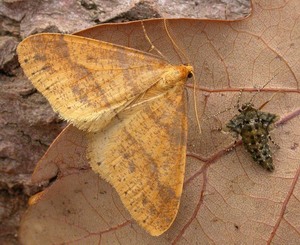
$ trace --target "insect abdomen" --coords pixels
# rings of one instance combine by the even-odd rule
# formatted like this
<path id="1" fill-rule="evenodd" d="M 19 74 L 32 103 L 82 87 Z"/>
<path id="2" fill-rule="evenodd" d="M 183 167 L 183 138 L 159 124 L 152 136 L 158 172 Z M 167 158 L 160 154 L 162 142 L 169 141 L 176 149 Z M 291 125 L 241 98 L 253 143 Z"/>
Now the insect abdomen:
<path id="1" fill-rule="evenodd" d="M 256 123 L 258 124 L 250 125 L 244 125 L 243 130 L 242 128 L 241 134 L 242 140 L 245 148 L 251 155 L 254 161 L 269 171 L 273 171 L 274 169 L 273 161 L 271 153 L 268 142 L 268 133 L 267 129 L 260 125 L 262 123 Z"/>

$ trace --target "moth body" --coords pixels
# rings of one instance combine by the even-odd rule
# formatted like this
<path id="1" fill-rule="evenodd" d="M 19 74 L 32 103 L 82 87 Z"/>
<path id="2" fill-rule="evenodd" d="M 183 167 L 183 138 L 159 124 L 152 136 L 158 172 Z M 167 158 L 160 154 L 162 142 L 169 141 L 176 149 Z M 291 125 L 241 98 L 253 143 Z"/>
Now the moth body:
<path id="1" fill-rule="evenodd" d="M 271 131 L 274 124 L 279 118 L 277 115 L 265 112 L 255 109 L 251 103 L 246 103 L 239 110 L 240 113 L 235 116 L 228 122 L 226 126 L 236 137 L 241 136 L 243 144 L 245 148 L 251 155 L 254 161 L 256 162 L 264 168 L 269 171 L 273 171 L 274 169 L 272 154 L 269 144 L 269 132 Z"/>
<path id="2" fill-rule="evenodd" d="M 137 223 L 153 236 L 161 235 L 171 226 L 177 214 L 183 187 L 186 158 L 187 128 L 187 101 L 184 85 L 187 80 L 194 73 L 191 65 L 173 65 L 161 58 L 142 51 L 94 39 L 70 35 L 48 33 L 35 35 L 27 38 L 20 43 L 17 49 L 20 64 L 25 73 L 37 90 L 46 97 L 54 110 L 62 117 L 82 131 L 87 138 L 86 157 L 93 171 L 97 173 L 114 187 L 119 195 L 122 202 Z"/>
<path id="3" fill-rule="evenodd" d="M 187 79 L 193 72 L 193 67 L 188 65 L 180 65 L 178 66 L 170 66 L 170 67 L 161 77 L 157 83 L 157 87 L 164 90 L 168 90 L 173 87 L 179 85 L 183 86 L 184 85 L 185 85 Z"/>

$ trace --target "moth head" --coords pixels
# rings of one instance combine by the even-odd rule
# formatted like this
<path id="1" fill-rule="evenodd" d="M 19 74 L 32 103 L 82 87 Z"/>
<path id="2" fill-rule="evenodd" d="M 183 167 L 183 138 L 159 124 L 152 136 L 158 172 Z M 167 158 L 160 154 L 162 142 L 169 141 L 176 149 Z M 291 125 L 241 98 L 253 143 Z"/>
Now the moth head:
<path id="1" fill-rule="evenodd" d="M 189 78 L 192 78 L 194 75 L 194 71 L 193 66 L 192 66 L 188 64 L 185 64 L 181 66 L 185 69 L 187 76 L 185 77 Z"/>
<path id="2" fill-rule="evenodd" d="M 244 112 L 248 110 L 250 110 L 254 108 L 254 105 L 251 103 L 246 103 L 242 105 L 238 110 L 240 112 Z"/>

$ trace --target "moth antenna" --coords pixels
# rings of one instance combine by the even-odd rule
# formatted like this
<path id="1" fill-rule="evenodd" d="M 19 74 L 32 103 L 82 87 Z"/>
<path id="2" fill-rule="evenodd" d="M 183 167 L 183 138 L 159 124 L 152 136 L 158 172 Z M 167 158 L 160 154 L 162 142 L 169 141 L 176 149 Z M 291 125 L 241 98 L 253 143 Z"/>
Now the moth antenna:
<path id="1" fill-rule="evenodd" d="M 200 135 L 202 131 L 201 129 L 201 126 L 199 118 L 197 103 L 196 98 L 196 80 L 193 72 L 192 71 L 193 79 L 193 91 L 194 107 L 195 115 L 199 131 Z"/>
<path id="2" fill-rule="evenodd" d="M 152 42 L 149 36 L 148 35 L 144 25 L 144 23 L 142 20 L 141 23 L 142 27 L 145 37 L 151 46 L 151 47 L 148 52 L 153 51 L 151 50 L 155 50 L 163 59 L 167 61 L 168 60 L 162 53 L 159 49 L 155 47 L 155 46 Z"/>
<path id="3" fill-rule="evenodd" d="M 189 61 L 189 60 L 185 54 L 182 50 L 176 43 L 172 37 L 169 30 L 167 23 L 167 19 L 164 19 L 164 24 L 165 30 L 174 47 L 175 47 L 175 50 L 177 54 L 180 59 L 182 64 L 184 63 L 181 57 L 181 55 L 183 56 L 186 61 Z M 190 62 L 188 62 L 189 65 Z"/>
<path id="4" fill-rule="evenodd" d="M 269 81 L 260 88 L 258 88 L 256 93 L 251 97 L 253 98 L 251 98 L 249 103 L 252 103 L 254 99 L 255 96 L 264 88 L 276 77 L 279 73 L 278 73 L 272 77 Z"/>

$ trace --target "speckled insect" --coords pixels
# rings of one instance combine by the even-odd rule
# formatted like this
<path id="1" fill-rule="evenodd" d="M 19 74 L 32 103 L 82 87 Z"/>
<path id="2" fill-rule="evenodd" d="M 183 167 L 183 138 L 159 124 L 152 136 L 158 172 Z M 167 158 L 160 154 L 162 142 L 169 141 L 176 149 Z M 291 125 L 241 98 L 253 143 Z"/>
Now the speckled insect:
<path id="1" fill-rule="evenodd" d="M 237 138 L 241 136 L 243 144 L 245 148 L 251 155 L 254 161 L 270 172 L 274 170 L 272 155 L 269 145 L 269 141 L 270 137 L 269 133 L 272 129 L 275 122 L 280 118 L 277 115 L 261 111 L 260 109 L 256 109 L 252 103 L 245 103 L 238 109 L 239 113 L 232 118 L 226 125 L 230 132 Z"/>

